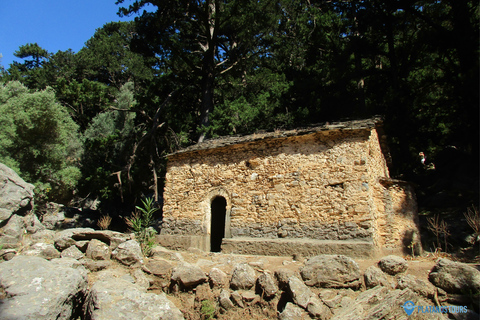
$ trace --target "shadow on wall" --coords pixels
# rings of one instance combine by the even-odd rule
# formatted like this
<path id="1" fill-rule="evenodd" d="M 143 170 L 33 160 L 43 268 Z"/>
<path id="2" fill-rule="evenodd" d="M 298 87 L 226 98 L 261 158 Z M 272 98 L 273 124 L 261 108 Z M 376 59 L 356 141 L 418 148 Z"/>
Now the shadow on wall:
<path id="1" fill-rule="evenodd" d="M 385 212 L 386 242 L 396 244 L 401 247 L 402 253 L 406 255 L 419 255 L 423 252 L 420 236 L 420 229 L 417 204 L 413 186 L 407 182 L 399 180 L 387 178 L 381 178 L 380 183 L 386 188 L 384 192 L 383 199 L 385 207 Z"/>

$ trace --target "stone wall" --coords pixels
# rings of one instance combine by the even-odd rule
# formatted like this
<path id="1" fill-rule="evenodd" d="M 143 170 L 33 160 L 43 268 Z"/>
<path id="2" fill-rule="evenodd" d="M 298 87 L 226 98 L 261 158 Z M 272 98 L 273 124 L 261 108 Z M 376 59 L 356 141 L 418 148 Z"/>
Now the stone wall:
<path id="1" fill-rule="evenodd" d="M 397 210 L 396 205 L 385 194 L 387 188 L 380 183 L 379 179 L 389 179 L 389 173 L 380 145 L 377 131 L 374 125 L 350 130 L 321 130 L 296 135 L 271 137 L 211 148 L 192 150 L 174 154 L 169 157 L 164 194 L 163 222 L 162 235 L 195 236 L 207 244 L 211 223 L 210 203 L 217 196 L 223 196 L 227 201 L 225 238 L 300 239 L 369 241 L 378 246 L 387 245 L 396 245 L 400 236 L 398 229 L 388 231 L 389 226 L 396 223 L 398 219 L 393 222 L 383 216 L 388 212 Z M 394 199 L 402 199 L 397 194 Z M 387 200 L 390 204 L 383 204 Z"/>

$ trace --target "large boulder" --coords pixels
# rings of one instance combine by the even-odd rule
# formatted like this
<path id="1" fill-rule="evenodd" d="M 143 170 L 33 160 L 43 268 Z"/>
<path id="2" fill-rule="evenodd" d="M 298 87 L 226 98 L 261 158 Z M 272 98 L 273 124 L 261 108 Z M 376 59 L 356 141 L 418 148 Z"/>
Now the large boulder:
<path id="1" fill-rule="evenodd" d="M 335 310 L 334 316 L 331 320 L 371 319 L 409 319 L 406 311 L 403 307 L 407 301 L 411 301 L 416 306 L 423 306 L 427 307 L 432 305 L 431 301 L 427 301 L 409 289 L 399 290 L 391 290 L 382 286 L 378 286 L 372 289 L 367 290 L 359 294 L 356 299 L 347 303 L 343 303 L 340 309 Z M 420 313 L 416 307 L 413 311 L 412 319 L 447 319 L 442 313 Z"/>
<path id="2" fill-rule="evenodd" d="M 429 279 L 434 285 L 443 289 L 448 293 L 452 293 L 475 294 L 480 292 L 480 271 L 473 267 L 463 263 L 450 261 L 450 260 L 443 258 L 437 260 L 429 275 Z"/>
<path id="3" fill-rule="evenodd" d="M 54 245 L 53 244 L 43 243 L 35 243 L 22 253 L 23 255 L 30 256 L 34 256 L 41 257 L 45 259 L 49 260 L 57 258 L 60 258 L 61 255 L 59 251 L 55 249 Z"/>
<path id="4" fill-rule="evenodd" d="M 123 320 L 133 320 L 154 319 L 177 320 L 184 319 L 183 315 L 179 309 L 170 301 L 164 293 L 157 294 L 153 293 L 146 293 L 144 288 L 131 282 L 124 278 L 113 277 L 104 276 L 94 283 L 89 293 L 84 306 L 84 316 L 86 319 L 99 320 L 108 320 L 112 319 Z"/>
<path id="5" fill-rule="evenodd" d="M 90 240 L 95 239 L 99 240 L 109 245 L 111 251 L 117 248 L 119 244 L 131 239 L 130 235 L 108 230 L 95 230 L 91 228 L 73 228 L 64 230 L 58 233 L 55 238 L 55 245 L 59 250 L 63 250 L 69 247 L 74 244 L 78 246 L 79 243 Z"/>
<path id="6" fill-rule="evenodd" d="M 71 229 L 67 229 L 57 233 L 54 240 L 55 246 L 57 249 L 62 251 L 67 248 L 71 246 L 76 244 L 77 241 L 82 240 L 86 240 L 84 239 L 85 238 L 78 236 L 87 232 L 93 232 L 96 230 L 89 228 L 73 228 Z"/>
<path id="7" fill-rule="evenodd" d="M 310 286 L 337 288 L 357 288 L 361 285 L 360 278 L 361 275 L 359 266 L 355 261 L 348 257 L 343 255 L 319 255 L 309 259 L 301 270 L 301 275 L 306 284 Z"/>
<path id="8" fill-rule="evenodd" d="M 48 261 L 40 257 L 16 256 L 15 258 L 0 265 L 0 287 L 5 291 L 6 297 L 1 300 L 0 319 L 77 319 L 81 314 L 81 309 L 88 286 L 86 273 L 84 269 L 65 267 Z"/>
<path id="9" fill-rule="evenodd" d="M 11 215 L 15 213 L 17 214 L 24 215 L 27 211 L 33 207 L 34 187 L 32 184 L 26 183 L 23 179 L 19 177 L 17 173 L 3 164 L 0 163 L 0 223 L 9 219 Z"/>
<path id="10" fill-rule="evenodd" d="M 421 295 L 426 298 L 432 299 L 436 293 L 436 289 L 434 285 L 426 281 L 419 279 L 412 275 L 408 274 L 404 275 L 400 275 L 397 280 L 397 289 L 402 289 L 408 288 L 414 292 Z"/>

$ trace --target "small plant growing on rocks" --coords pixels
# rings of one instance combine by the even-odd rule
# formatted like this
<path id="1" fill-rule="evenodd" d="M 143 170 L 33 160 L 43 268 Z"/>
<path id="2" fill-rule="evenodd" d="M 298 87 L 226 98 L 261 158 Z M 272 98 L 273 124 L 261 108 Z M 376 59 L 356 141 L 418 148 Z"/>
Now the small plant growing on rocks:
<path id="1" fill-rule="evenodd" d="M 140 244 L 143 254 L 146 256 L 150 255 L 152 249 L 155 244 L 155 238 L 156 232 L 153 228 L 154 220 L 153 214 L 159 209 L 154 207 L 153 198 L 147 198 L 144 200 L 142 200 L 143 207 L 137 206 L 136 207 L 137 210 L 133 213 L 131 217 L 125 219 L 126 223 L 134 233 L 136 237 Z"/>
<path id="2" fill-rule="evenodd" d="M 447 238 L 451 235 L 448 229 L 448 224 L 442 219 L 440 219 L 439 215 L 435 215 L 435 216 L 427 218 L 428 224 L 428 228 L 436 237 L 437 242 L 437 246 L 436 250 L 442 250 L 441 241 L 442 236 L 443 236 L 444 244 L 444 252 L 447 253 L 447 248 L 448 244 L 447 242 Z"/>
<path id="3" fill-rule="evenodd" d="M 466 213 L 464 213 L 464 215 L 468 224 L 472 229 L 474 232 L 474 237 L 472 240 L 473 243 L 479 241 L 480 237 L 480 215 L 478 210 L 479 209 L 474 206 L 471 207 L 473 208 L 468 208 Z"/>
<path id="4" fill-rule="evenodd" d="M 109 227 L 111 223 L 112 219 L 109 215 L 104 215 L 99 219 L 97 223 L 98 227 L 103 230 L 107 230 Z"/>
<path id="5" fill-rule="evenodd" d="M 209 320 L 209 319 L 213 319 L 216 311 L 214 303 L 213 303 L 209 300 L 203 300 L 201 303 L 201 307 L 200 311 L 202 316 L 202 319 Z"/>

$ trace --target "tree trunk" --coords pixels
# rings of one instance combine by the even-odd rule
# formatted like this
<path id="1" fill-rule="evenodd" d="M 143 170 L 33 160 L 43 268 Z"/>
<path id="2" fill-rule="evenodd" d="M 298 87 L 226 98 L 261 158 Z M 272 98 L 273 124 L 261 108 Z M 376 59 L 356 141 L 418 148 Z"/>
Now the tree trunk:
<path id="1" fill-rule="evenodd" d="M 207 135 L 204 130 L 209 126 L 210 122 L 209 115 L 213 111 L 214 105 L 213 95 L 215 79 L 215 53 L 216 45 L 215 41 L 216 37 L 216 20 L 215 16 L 216 10 L 216 4 L 214 0 L 206 2 L 206 8 L 207 12 L 205 22 L 205 30 L 207 41 L 206 45 L 202 46 L 205 51 L 203 59 L 202 80 L 202 97 L 200 115 L 200 126 L 199 128 L 201 132 L 197 142 L 202 142 L 206 139 Z"/>

